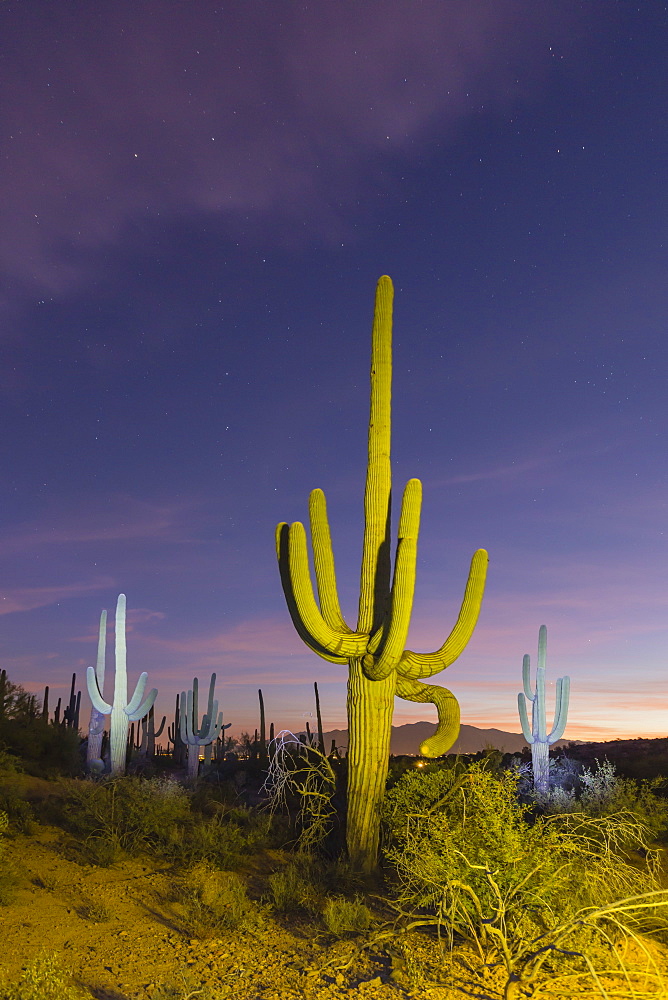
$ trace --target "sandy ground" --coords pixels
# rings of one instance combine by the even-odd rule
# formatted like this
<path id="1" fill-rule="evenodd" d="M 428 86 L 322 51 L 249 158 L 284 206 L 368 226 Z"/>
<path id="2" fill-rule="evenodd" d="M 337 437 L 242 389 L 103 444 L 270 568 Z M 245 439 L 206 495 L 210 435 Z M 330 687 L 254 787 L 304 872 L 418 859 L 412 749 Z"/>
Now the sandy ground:
<path id="1" fill-rule="evenodd" d="M 361 956 L 349 969 L 338 971 L 355 949 L 354 941 L 335 941 L 319 927 L 284 921 L 265 910 L 254 929 L 227 933 L 222 937 L 200 940 L 189 937 L 177 904 L 169 901 L 175 874 L 163 864 L 152 862 L 150 858 L 125 860 L 107 869 L 80 864 L 68 857 L 67 836 L 55 828 L 39 827 L 34 836 L 17 835 L 7 843 L 8 852 L 20 869 L 21 881 L 10 904 L 0 908 L 0 967 L 10 983 L 17 982 L 23 968 L 43 951 L 56 952 L 84 993 L 101 1000 L 153 1000 L 194 996 L 209 1000 L 232 997 L 242 1000 L 291 1000 L 295 998 L 333 1000 L 357 996 L 371 1000 L 393 1000 L 415 996 L 442 1000 L 467 997 L 499 997 L 492 980 L 483 993 L 459 975 L 459 988 L 429 985 L 420 979 L 419 968 L 408 970 L 414 980 L 413 986 L 398 957 L 393 970 L 389 955 L 379 948 Z M 432 963 L 437 944 L 426 936 L 415 936 L 412 943 L 416 964 Z M 93 904 L 106 906 L 108 919 L 98 920 Z"/>

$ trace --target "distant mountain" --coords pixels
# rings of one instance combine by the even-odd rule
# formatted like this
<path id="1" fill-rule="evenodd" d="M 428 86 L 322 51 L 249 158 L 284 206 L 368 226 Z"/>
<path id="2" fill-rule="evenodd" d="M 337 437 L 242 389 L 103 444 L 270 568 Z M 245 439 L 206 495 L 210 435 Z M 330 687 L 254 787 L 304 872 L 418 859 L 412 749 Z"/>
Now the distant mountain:
<path id="1" fill-rule="evenodd" d="M 527 742 L 522 734 L 510 733 L 495 729 L 480 729 L 469 725 L 461 724 L 459 737 L 448 753 L 473 754 L 490 747 L 509 753 L 519 752 L 527 746 Z M 421 743 L 435 732 L 436 723 L 424 721 L 392 728 L 391 743 L 391 755 L 418 755 Z M 348 738 L 348 730 L 334 730 L 324 734 L 326 750 L 330 749 L 332 740 L 336 741 L 337 748 L 347 748 Z M 564 745 L 572 741 L 560 740 L 554 746 Z"/>

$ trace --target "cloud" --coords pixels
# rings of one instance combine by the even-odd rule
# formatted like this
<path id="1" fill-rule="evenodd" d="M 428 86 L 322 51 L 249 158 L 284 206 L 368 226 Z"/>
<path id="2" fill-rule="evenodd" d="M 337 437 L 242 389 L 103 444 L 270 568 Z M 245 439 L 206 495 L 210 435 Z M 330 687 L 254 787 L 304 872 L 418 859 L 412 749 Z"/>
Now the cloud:
<path id="1" fill-rule="evenodd" d="M 277 6 L 252 0 L 221 5 L 165 4 L 122 0 L 101 9 L 82 1 L 66 7 L 26 4 L 0 10 L 4 88 L 4 153 L 0 168 L 3 196 L 0 208 L 0 263 L 16 294 L 58 295 L 101 268 L 96 254 L 155 223 L 210 213 L 230 221 L 237 236 L 262 221 L 284 219 L 286 233 L 303 232 L 306 239 L 351 231 L 340 204 L 353 208 L 364 191 L 387 182 L 380 167 L 436 137 L 443 142 L 466 116 L 512 107 L 532 99 L 551 66 L 550 45 L 571 45 L 584 14 L 576 0 L 547 0 L 534 7 L 521 0 L 426 0 L 418 5 L 396 0 Z"/>
<path id="2" fill-rule="evenodd" d="M 229 656 L 241 656 L 282 658 L 298 656 L 314 657 L 307 647 L 302 644 L 287 616 L 285 620 L 264 619 L 247 620 L 213 633 L 166 638 L 155 636 L 144 636 L 144 641 L 172 653 L 183 653 L 204 665 L 212 665 Z"/>
<path id="3" fill-rule="evenodd" d="M 55 604 L 68 599 L 107 589 L 113 584 L 107 576 L 89 581 L 79 582 L 65 585 L 46 587 L 0 588 L 0 615 L 29 611 Z"/>
<path id="4" fill-rule="evenodd" d="M 192 518 L 201 506 L 196 500 L 185 500 L 163 503 L 145 501 L 126 494 L 99 498 L 89 497 L 83 507 L 74 513 L 69 510 L 48 510 L 36 521 L 22 525 L 0 540 L 0 555 L 19 551 L 24 552 L 47 546 L 66 546 L 102 542 L 170 541 L 175 542 L 192 541 Z"/>

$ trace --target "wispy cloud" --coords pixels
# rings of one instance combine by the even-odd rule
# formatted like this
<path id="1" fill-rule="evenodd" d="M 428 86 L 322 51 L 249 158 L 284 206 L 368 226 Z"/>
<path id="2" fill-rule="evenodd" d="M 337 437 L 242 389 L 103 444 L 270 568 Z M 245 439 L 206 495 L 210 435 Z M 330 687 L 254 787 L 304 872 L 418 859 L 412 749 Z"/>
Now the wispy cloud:
<path id="1" fill-rule="evenodd" d="M 193 500 L 184 500 L 167 503 L 145 501 L 129 495 L 117 495 L 100 498 L 91 497 L 84 506 L 75 513 L 68 510 L 48 510 L 37 520 L 17 526 L 0 538 L 0 555 L 50 546 L 84 545 L 88 543 L 151 540 L 180 542 L 193 540 L 192 525 L 200 504 Z"/>
<path id="2" fill-rule="evenodd" d="M 0 170 L 4 195 L 0 212 L 0 262 L 17 286 L 55 294 L 74 285 L 94 266 L 94 251 L 118 243 L 130 224 L 198 212 L 213 213 L 252 230 L 253 219 L 282 218 L 290 222 L 284 234 L 352 234 L 338 203 L 355 202 L 372 178 L 376 189 L 378 165 L 436 134 L 441 142 L 462 119 L 476 112 L 530 102 L 550 64 L 549 44 L 573 44 L 574 27 L 583 17 L 580 3 L 549 0 L 534 8 L 519 0 L 426 2 L 408 7 L 400 0 L 367 0 L 366 4 L 282 5 L 280 11 L 254 0 L 220 7 L 121 2 L 99 10 L 79 4 L 76 18 L 54 6 L 45 19 L 41 8 L 23 4 L 1 12 L 5 93 L 5 152 Z"/>
<path id="3" fill-rule="evenodd" d="M 47 587 L 17 588 L 0 588 L 0 615 L 29 611 L 37 608 L 49 606 L 74 597 L 80 597 L 89 593 L 109 589 L 113 582 L 108 577 L 93 580 L 74 583 L 66 585 Z"/>

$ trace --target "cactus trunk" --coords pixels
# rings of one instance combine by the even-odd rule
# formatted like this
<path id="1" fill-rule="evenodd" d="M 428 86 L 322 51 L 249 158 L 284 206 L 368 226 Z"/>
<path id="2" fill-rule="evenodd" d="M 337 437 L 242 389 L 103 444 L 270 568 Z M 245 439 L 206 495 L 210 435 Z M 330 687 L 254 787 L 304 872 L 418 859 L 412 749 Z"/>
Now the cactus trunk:
<path id="1" fill-rule="evenodd" d="M 360 660 L 353 660 L 349 664 L 348 701 L 349 746 L 347 756 L 348 775 L 347 840 L 349 858 L 355 868 L 364 871 L 374 867 L 378 852 L 380 828 L 380 809 L 384 795 L 388 769 L 395 688 L 395 679 L 392 673 L 384 681 L 370 681 L 364 674 Z"/>
<path id="2" fill-rule="evenodd" d="M 536 792 L 541 795 L 547 794 L 549 790 L 549 742 L 534 741 L 531 745 L 532 763 L 532 770 L 534 778 L 534 787 Z"/>

